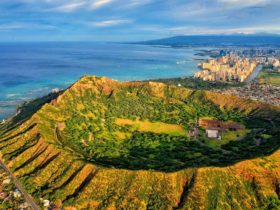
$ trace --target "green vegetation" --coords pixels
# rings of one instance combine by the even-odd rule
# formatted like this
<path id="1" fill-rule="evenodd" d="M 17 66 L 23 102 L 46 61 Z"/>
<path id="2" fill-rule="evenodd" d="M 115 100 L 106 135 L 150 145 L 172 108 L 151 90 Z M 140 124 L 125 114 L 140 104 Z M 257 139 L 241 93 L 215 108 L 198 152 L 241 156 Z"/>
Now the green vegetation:
<path id="1" fill-rule="evenodd" d="M 180 125 L 164 123 L 160 122 L 151 122 L 146 120 L 146 121 L 135 120 L 123 119 L 118 118 L 116 121 L 116 124 L 120 126 L 126 126 L 131 127 L 131 130 L 135 130 L 143 132 L 145 132 L 160 133 L 172 135 L 186 135 L 187 133 Z"/>
<path id="2" fill-rule="evenodd" d="M 123 86 L 115 90 L 111 90 L 106 94 L 97 94 L 87 90 L 78 97 L 76 92 L 69 92 L 71 100 L 64 104 L 62 109 L 56 110 L 49 106 L 43 111 L 54 115 L 63 115 L 65 119 L 63 129 L 56 129 L 57 139 L 62 145 L 79 154 L 84 159 L 90 162 L 104 166 L 111 167 L 134 169 L 148 169 L 166 171 L 171 171 L 189 167 L 213 165 L 219 166 L 229 164 L 240 160 L 240 154 L 236 153 L 236 148 L 229 148 L 226 153 L 221 152 L 220 147 L 232 141 L 239 140 L 246 137 L 247 133 L 240 131 L 233 131 L 225 133 L 222 141 L 205 139 L 204 131 L 200 132 L 198 142 L 188 138 L 187 132 L 190 126 L 201 116 L 210 117 L 225 121 L 232 120 L 248 125 L 246 114 L 238 110 L 229 111 L 221 108 L 206 98 L 208 94 L 203 91 L 180 90 L 172 86 L 164 86 L 151 83 L 151 86 L 144 84 L 139 85 Z M 254 133 L 249 132 L 248 144 L 254 146 L 256 151 L 260 152 L 254 140 Z M 243 146 L 244 142 L 238 141 L 237 146 Z M 210 147 L 218 149 L 213 151 Z"/>
<path id="3" fill-rule="evenodd" d="M 213 148 L 221 148 L 222 145 L 225 145 L 232 141 L 239 141 L 244 140 L 244 138 L 251 132 L 248 130 L 241 130 L 237 131 L 227 131 L 222 134 L 222 139 L 220 140 L 207 138 L 205 134 L 204 135 L 202 134 L 200 139 L 201 139 L 202 142 L 207 144 L 209 146 Z"/>
<path id="4" fill-rule="evenodd" d="M 280 72 L 273 71 L 269 68 L 264 68 L 258 75 L 257 80 L 258 78 L 259 83 L 264 84 L 268 84 L 276 86 L 280 86 Z"/>
<path id="5" fill-rule="evenodd" d="M 189 77 L 185 77 L 181 78 L 174 78 L 162 79 L 152 80 L 156 82 L 161 82 L 166 84 L 173 85 L 177 86 L 179 84 L 183 87 L 201 90 L 221 89 L 225 89 L 231 87 L 239 87 L 245 85 L 245 83 L 236 82 L 222 82 L 214 81 L 216 82 L 209 81 L 205 81 L 199 78 Z"/>
<path id="6" fill-rule="evenodd" d="M 242 99 L 201 90 L 194 90 L 150 82 L 142 82 L 120 83 L 106 78 L 84 77 L 49 103 L 38 106 L 33 115 L 24 119 L 24 123 L 13 123 L 13 119 L 0 128 L 0 146 L 4 159 L 31 194 L 38 198 L 48 199 L 57 205 L 69 207 L 74 206 L 78 209 L 177 209 L 193 209 L 198 208 L 207 209 L 254 209 L 278 205 L 277 191 L 279 183 L 277 168 L 279 161 L 280 109 Z M 207 139 L 204 130 L 200 129 L 197 139 L 190 139 L 187 134 L 191 126 L 195 125 L 198 118 L 209 118 L 236 122 L 246 127 L 245 131 L 231 131 L 223 134 L 223 140 Z M 261 144 L 256 143 L 260 138 Z"/>
<path id="7" fill-rule="evenodd" d="M 13 127 L 23 122 L 28 119 L 34 114 L 45 104 L 50 102 L 58 96 L 61 92 L 59 93 L 51 93 L 43 97 L 32 100 L 28 102 L 25 102 L 17 107 L 17 114 L 8 121 L 8 123 L 1 125 L 0 123 L 0 134 L 1 136 L 1 131 L 8 131 L 5 129 Z"/>
<path id="8" fill-rule="evenodd" d="M 26 202 L 23 196 L 17 189 L 15 185 L 11 179 L 6 173 L 3 168 L 0 167 L 0 184 L 1 182 L 0 191 L 0 209 L 29 209 L 31 208 L 24 204 Z"/>

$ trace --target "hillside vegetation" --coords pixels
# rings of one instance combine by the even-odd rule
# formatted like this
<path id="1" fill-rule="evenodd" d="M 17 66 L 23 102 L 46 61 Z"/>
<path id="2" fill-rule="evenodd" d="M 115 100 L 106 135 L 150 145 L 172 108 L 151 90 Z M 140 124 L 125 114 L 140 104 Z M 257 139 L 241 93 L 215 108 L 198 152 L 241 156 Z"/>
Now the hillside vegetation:
<path id="1" fill-rule="evenodd" d="M 23 111 L 17 116 L 0 127 L 0 143 L 1 153 L 6 163 L 34 197 L 47 199 L 59 206 L 67 208 L 75 207 L 79 209 L 247 209 L 275 209 L 279 208 L 280 158 L 280 108 L 238 98 L 200 90 L 194 90 L 150 82 L 118 82 L 107 78 L 91 77 L 84 77 L 57 96 L 50 95 L 23 107 L 28 113 Z M 225 121 L 233 121 L 241 124 L 247 129 L 240 138 L 238 133 L 229 133 L 226 142 L 213 145 L 214 139 L 207 139 L 202 128 L 197 139 L 188 138 L 188 130 L 200 117 L 208 117 Z M 261 139 L 261 145 L 256 144 L 256 139 Z M 37 111 L 30 109 L 36 103 Z"/>

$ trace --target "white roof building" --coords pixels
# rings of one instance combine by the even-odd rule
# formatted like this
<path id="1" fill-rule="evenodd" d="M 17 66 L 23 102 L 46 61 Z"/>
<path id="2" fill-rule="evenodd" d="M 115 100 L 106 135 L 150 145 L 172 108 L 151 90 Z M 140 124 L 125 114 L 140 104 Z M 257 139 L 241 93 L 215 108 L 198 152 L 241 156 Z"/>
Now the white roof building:
<path id="1" fill-rule="evenodd" d="M 206 130 L 206 134 L 208 138 L 221 138 L 220 130 L 217 128 L 207 128 Z"/>

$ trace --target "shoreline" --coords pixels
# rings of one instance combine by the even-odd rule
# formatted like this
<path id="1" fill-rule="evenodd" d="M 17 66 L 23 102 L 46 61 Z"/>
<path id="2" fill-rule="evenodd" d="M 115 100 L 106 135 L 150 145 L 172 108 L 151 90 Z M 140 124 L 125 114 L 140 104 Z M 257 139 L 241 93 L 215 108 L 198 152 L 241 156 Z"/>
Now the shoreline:
<path id="1" fill-rule="evenodd" d="M 179 81 L 182 80 L 187 80 L 195 82 L 200 82 L 205 84 L 205 86 L 209 85 L 209 86 L 208 88 L 197 88 L 200 89 L 205 89 L 212 90 L 217 88 L 213 87 L 209 87 L 212 86 L 223 86 L 222 90 L 223 89 L 227 86 L 231 87 L 242 86 L 245 84 L 248 84 L 254 80 L 263 69 L 263 65 L 258 65 L 256 68 L 246 81 L 242 83 L 243 82 L 234 82 L 206 81 L 203 80 L 198 78 L 195 78 L 194 75 L 190 76 L 173 77 L 163 78 L 150 79 L 140 80 L 128 80 L 131 82 L 147 82 L 151 81 L 158 82 L 166 83 L 170 82 L 171 83 L 177 80 Z M 37 99 L 41 97 L 34 97 L 29 100 L 25 101 L 21 102 L 23 103 L 14 104 L 14 106 L 8 106 L 9 108 L 13 107 L 15 108 L 14 113 L 6 117 L 1 117 L 0 118 L 0 123 L 4 120 L 8 119 L 16 115 L 16 109 L 25 103 L 27 103 Z M 172 84 L 178 86 L 182 85 L 178 81 L 178 84 Z M 44 94 L 47 95 L 53 93 L 51 92 Z M 196 89 L 195 87 L 188 87 L 186 88 L 191 88 Z M 199 65 L 196 70 L 199 71 Z M 202 61 L 206 59 L 201 59 L 201 61 Z M 6 116 L 6 114 L 3 114 L 3 116 Z M 67 89 L 67 88 L 68 87 L 64 88 Z"/>
<path id="2" fill-rule="evenodd" d="M 172 77 L 164 78 L 164 77 L 152 79 L 139 80 L 135 80 L 123 81 L 124 82 L 149 82 L 151 81 L 156 82 L 167 83 L 165 84 L 171 83 L 176 86 L 178 86 L 177 80 L 186 80 L 197 84 L 197 87 L 195 87 L 190 84 L 190 86 L 185 88 L 201 89 L 208 90 L 214 89 L 214 88 L 210 86 L 220 86 L 237 85 L 234 83 L 214 82 L 210 81 L 204 81 L 200 79 L 196 78 L 195 79 L 194 75 L 190 76 Z M 40 98 L 41 98 L 53 93 L 54 92 L 48 92 L 48 93 L 41 95 L 43 96 L 38 96 L 22 102 L 9 106 L 10 108 L 14 107 L 14 109 L 13 114 L 12 114 L 8 116 L 5 114 L 2 115 L 7 117 L 1 117 L 1 114 L 0 117 L 0 125 L 4 119 L 5 120 L 6 120 L 16 116 L 18 106 L 19 107 L 20 107 L 26 103 L 28 103 Z M 70 86 L 64 87 L 66 88 L 61 89 L 62 91 L 68 88 Z"/>

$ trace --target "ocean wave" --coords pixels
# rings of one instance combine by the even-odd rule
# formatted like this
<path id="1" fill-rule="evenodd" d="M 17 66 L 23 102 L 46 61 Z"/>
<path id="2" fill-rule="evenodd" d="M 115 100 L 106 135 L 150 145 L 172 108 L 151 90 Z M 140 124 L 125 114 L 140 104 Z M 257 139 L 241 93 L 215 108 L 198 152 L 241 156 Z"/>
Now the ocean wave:
<path id="1" fill-rule="evenodd" d="M 16 106 L 22 103 L 24 101 L 18 100 L 9 100 L 5 101 L 0 101 L 0 107 L 3 107 Z"/>
<path id="2" fill-rule="evenodd" d="M 12 98 L 20 96 L 22 94 L 16 93 L 8 93 L 10 94 L 6 94 L 6 98 Z"/>
<path id="3" fill-rule="evenodd" d="M 181 61 L 177 61 L 176 64 L 179 65 L 186 64 L 190 62 L 189 60 L 183 60 Z"/>

